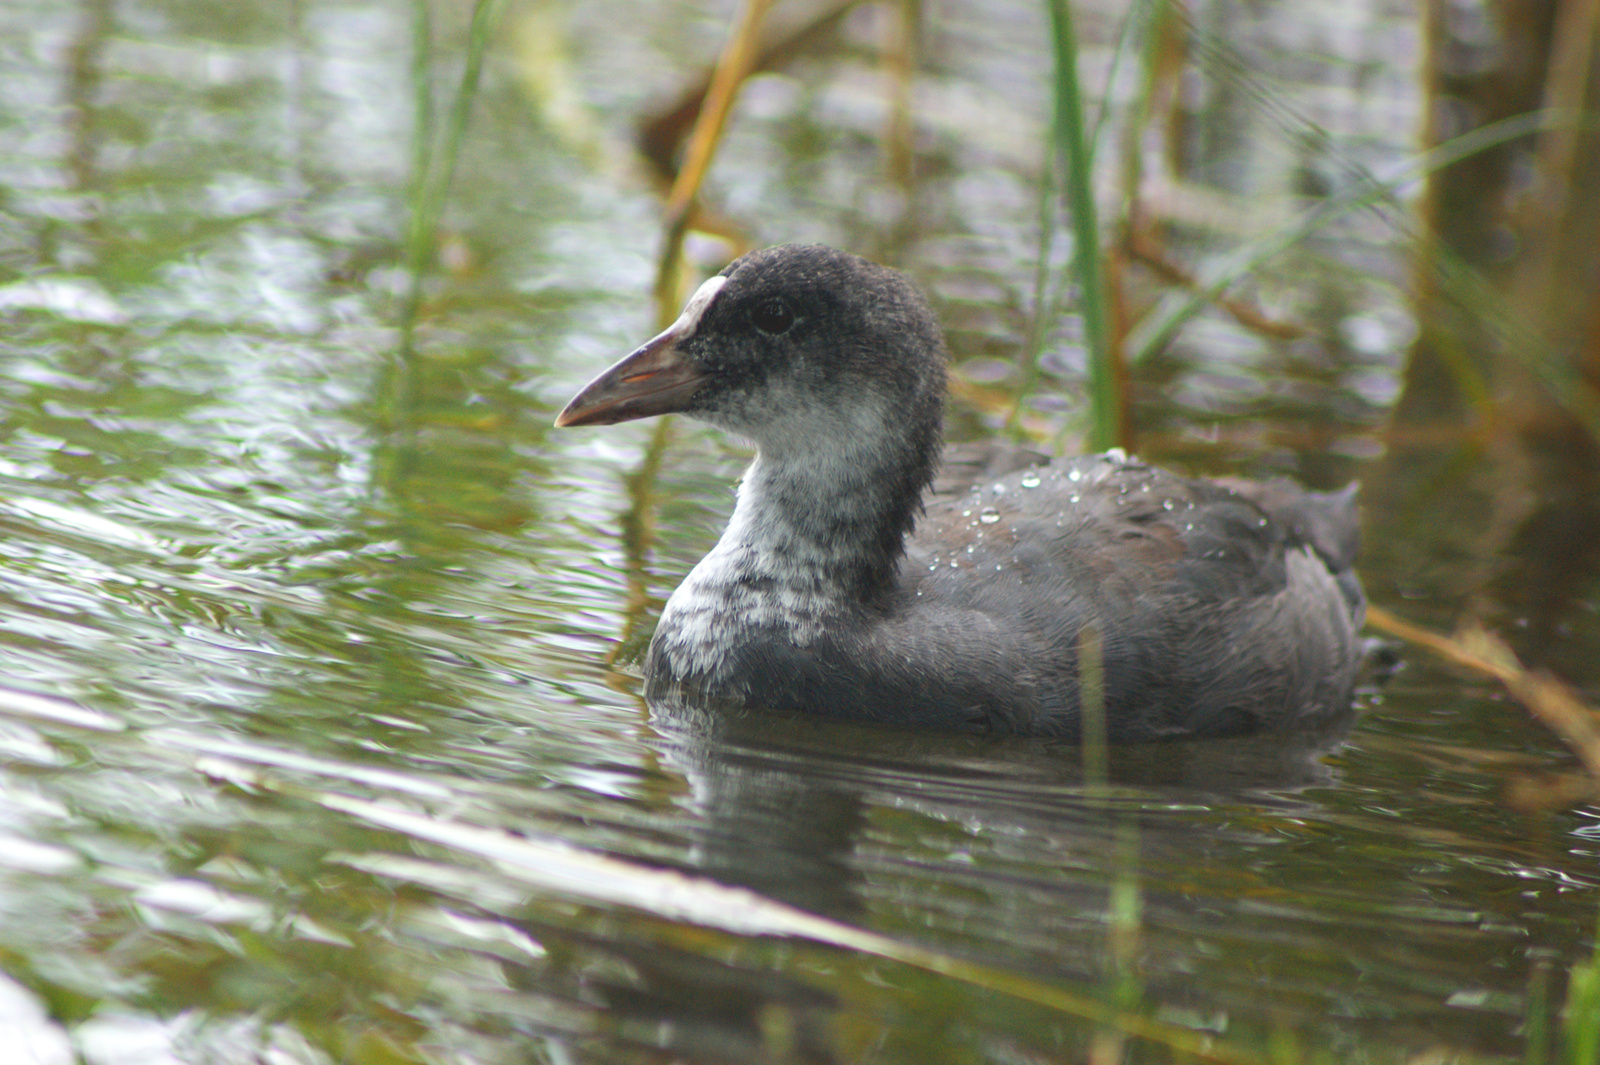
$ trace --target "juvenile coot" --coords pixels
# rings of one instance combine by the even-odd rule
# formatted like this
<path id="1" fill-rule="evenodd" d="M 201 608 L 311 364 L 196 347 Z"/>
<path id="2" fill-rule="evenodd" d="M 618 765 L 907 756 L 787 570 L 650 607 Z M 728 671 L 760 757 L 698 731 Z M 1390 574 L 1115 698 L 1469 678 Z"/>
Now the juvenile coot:
<path id="1" fill-rule="evenodd" d="M 599 425 L 678 411 L 751 440 L 758 447 L 724 535 L 670 597 L 648 651 L 646 697 L 654 705 L 783 709 L 912 727 L 1074 737 L 1081 732 L 1078 660 L 1082 630 L 1091 625 L 1101 636 L 1105 730 L 1114 742 L 1326 725 L 1349 711 L 1364 599 L 1353 572 L 1356 524 L 1353 492 L 1319 495 L 1288 485 L 1223 484 L 1181 477 L 1113 452 L 1053 462 L 978 485 L 966 496 L 923 501 L 940 459 L 946 356 L 940 328 L 926 303 L 902 274 L 825 246 L 787 245 L 749 253 L 700 286 L 676 322 L 588 384 L 560 413 L 557 426 Z"/>

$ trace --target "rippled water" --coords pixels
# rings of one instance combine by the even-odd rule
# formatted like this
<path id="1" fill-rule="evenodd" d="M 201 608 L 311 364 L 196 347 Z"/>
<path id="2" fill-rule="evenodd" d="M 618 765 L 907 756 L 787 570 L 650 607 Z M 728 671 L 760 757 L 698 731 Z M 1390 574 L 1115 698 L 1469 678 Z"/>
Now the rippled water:
<path id="1" fill-rule="evenodd" d="M 473 115 L 408 362 L 397 358 L 416 78 L 414 9 L 400 3 L 9 2 L 0 18 L 0 973 L 0 1036 L 45 1062 L 90 1062 L 1048 1061 L 1076 1059 L 1093 1032 L 1068 1002 L 1114 998 L 1176 1033 L 1385 1059 L 1427 1049 L 1517 1055 L 1532 980 L 1587 956 L 1600 903 L 1600 810 L 1523 817 L 1499 801 L 1512 776 L 1567 766 L 1560 747 L 1491 691 L 1414 659 L 1381 692 L 1369 691 L 1348 742 L 1260 739 L 1118 751 L 1112 792 L 1083 786 L 1075 749 L 757 719 L 715 737 L 651 723 L 628 663 L 607 661 L 717 534 L 742 457 L 722 440 L 679 424 L 652 503 L 661 538 L 640 570 L 621 536 L 650 426 L 554 433 L 551 414 L 589 374 L 648 334 L 658 198 L 626 160 L 632 118 L 671 97 L 720 42 L 727 12 L 512 4 Z M 1033 9 L 989 21 L 955 9 L 929 94 L 973 105 L 934 109 L 920 233 L 900 251 L 935 292 L 971 381 L 999 379 L 1024 330 L 1034 204 L 1020 156 L 1043 102 Z M 1176 359 L 1142 370 L 1154 439 L 1190 461 L 1220 424 L 1213 461 L 1335 482 L 1364 473 L 1406 328 L 1393 303 L 1349 292 L 1338 359 L 1284 357 L 1215 322 L 1184 340 L 1225 354 L 1204 368 Z M 866 179 L 882 107 L 857 19 L 811 67 L 754 83 L 717 194 L 764 239 L 819 237 L 860 246 L 894 199 Z M 436 11 L 429 78 L 446 104 L 459 76 L 465 11 Z M 1367 571 L 1376 600 L 1392 602 L 1411 574 Z M 1376 515 L 1374 528 L 1401 536 L 1411 516 Z"/>

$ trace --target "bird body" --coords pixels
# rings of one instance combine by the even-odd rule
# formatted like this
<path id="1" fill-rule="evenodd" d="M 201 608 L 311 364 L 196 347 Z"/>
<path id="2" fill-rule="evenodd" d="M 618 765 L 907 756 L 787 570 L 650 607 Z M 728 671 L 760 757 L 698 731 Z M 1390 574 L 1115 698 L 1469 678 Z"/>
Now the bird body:
<path id="1" fill-rule="evenodd" d="M 766 708 L 911 727 L 1078 738 L 1085 704 L 1100 707 L 1108 739 L 1126 741 L 1321 726 L 1349 711 L 1363 601 L 1355 576 L 1353 496 L 1183 478 L 1115 452 L 1056 461 L 979 484 L 968 495 L 924 501 L 940 458 L 946 358 L 939 328 L 924 300 L 899 273 L 814 244 L 764 249 L 740 259 L 699 289 L 675 324 L 591 382 L 563 411 L 557 425 L 602 424 L 677 410 L 751 439 L 758 447 L 724 535 L 670 597 L 645 660 L 646 695 L 653 705 L 684 704 L 713 710 Z M 1086 647 L 1100 681 L 1086 701 L 1082 679 Z"/>

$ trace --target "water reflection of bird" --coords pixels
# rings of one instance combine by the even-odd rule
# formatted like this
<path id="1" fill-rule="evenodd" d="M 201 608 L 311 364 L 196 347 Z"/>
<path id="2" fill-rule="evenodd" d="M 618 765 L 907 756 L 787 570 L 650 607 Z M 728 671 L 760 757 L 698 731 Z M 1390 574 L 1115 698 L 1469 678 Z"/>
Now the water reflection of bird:
<path id="1" fill-rule="evenodd" d="M 785 709 L 914 727 L 1073 737 L 1082 731 L 1079 660 L 1086 629 L 1097 636 L 1106 733 L 1114 742 L 1322 725 L 1348 712 L 1364 601 L 1354 574 L 1354 493 L 1314 494 L 1286 484 L 1218 483 L 1181 477 L 1114 453 L 1056 461 L 987 481 L 963 496 L 923 501 L 941 456 L 946 352 L 929 306 L 901 274 L 824 246 L 781 246 L 747 254 L 700 287 L 674 324 L 592 381 L 560 412 L 558 426 L 592 425 L 678 411 L 750 439 L 758 446 L 725 533 L 670 597 L 649 649 L 646 694 L 654 705 Z"/>

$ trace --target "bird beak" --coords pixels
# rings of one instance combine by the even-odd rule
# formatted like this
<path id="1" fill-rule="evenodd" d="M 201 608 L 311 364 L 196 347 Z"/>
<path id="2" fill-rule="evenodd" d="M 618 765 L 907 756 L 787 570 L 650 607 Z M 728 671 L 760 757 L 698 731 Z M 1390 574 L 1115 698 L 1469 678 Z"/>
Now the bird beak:
<path id="1" fill-rule="evenodd" d="M 707 378 L 677 345 L 695 333 L 704 314 L 728 279 L 720 274 L 705 281 L 687 303 L 681 315 L 671 326 L 596 377 L 567 404 L 554 423 L 557 427 L 609 424 L 684 410 Z"/>
<path id="2" fill-rule="evenodd" d="M 684 357 L 677 345 L 680 335 L 677 323 L 610 367 L 589 383 L 566 406 L 554 421 L 557 427 L 610 424 L 683 410 L 705 380 L 704 375 Z"/>

